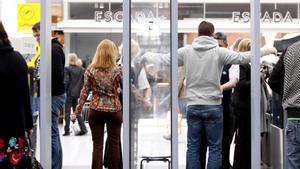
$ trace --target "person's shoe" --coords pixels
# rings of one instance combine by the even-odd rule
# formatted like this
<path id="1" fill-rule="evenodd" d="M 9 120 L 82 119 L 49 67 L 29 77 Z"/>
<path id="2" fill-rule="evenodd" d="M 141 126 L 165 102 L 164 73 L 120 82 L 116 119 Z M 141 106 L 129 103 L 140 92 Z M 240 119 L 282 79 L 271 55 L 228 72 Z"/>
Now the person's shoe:
<path id="1" fill-rule="evenodd" d="M 70 134 L 70 132 L 66 132 L 62 135 L 65 136 L 69 136 Z"/>
<path id="2" fill-rule="evenodd" d="M 76 136 L 81 136 L 87 134 L 87 131 L 81 131 L 77 133 L 76 132 Z"/>

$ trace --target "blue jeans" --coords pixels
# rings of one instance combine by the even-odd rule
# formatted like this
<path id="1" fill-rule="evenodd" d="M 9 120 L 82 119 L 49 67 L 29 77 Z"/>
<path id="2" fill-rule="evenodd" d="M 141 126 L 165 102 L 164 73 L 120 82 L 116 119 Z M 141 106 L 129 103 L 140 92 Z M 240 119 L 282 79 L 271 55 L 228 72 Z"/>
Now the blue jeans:
<path id="1" fill-rule="evenodd" d="M 287 151 L 286 149 L 287 155 L 287 169 L 299 169 L 300 167 L 300 120 L 296 121 L 290 120 L 289 119 L 286 128 L 286 143 Z"/>
<path id="2" fill-rule="evenodd" d="M 201 136 L 201 132 L 202 134 L 204 129 L 205 131 L 208 145 L 209 149 L 209 155 L 207 169 L 221 169 L 222 159 L 222 153 L 221 155 L 222 147 L 223 125 L 223 112 L 222 105 L 191 105 L 187 107 L 187 116 L 188 130 L 187 139 L 188 143 L 187 148 L 187 169 L 201 169 L 200 164 L 200 154 Z"/>
<path id="3" fill-rule="evenodd" d="M 56 96 L 52 96 L 51 114 L 52 118 L 52 169 L 62 169 L 62 148 L 61 144 L 59 131 L 58 126 L 59 113 L 63 108 L 63 104 L 64 106 L 66 96 L 64 94 L 62 95 Z"/>
<path id="4" fill-rule="evenodd" d="M 33 116 L 37 116 L 39 111 L 40 111 L 40 97 L 32 96 L 30 96 L 31 109 L 33 114 Z"/>

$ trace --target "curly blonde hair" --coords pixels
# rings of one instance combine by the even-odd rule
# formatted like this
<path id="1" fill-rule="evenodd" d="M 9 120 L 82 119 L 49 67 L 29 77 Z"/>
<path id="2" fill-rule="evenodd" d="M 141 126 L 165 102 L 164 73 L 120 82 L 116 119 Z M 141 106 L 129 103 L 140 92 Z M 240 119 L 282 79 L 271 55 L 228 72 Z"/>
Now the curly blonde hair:
<path id="1" fill-rule="evenodd" d="M 252 50 L 251 49 L 251 43 L 250 39 L 244 39 L 242 40 L 241 40 L 238 46 L 238 50 L 236 51 L 240 52 L 244 52 Z"/>

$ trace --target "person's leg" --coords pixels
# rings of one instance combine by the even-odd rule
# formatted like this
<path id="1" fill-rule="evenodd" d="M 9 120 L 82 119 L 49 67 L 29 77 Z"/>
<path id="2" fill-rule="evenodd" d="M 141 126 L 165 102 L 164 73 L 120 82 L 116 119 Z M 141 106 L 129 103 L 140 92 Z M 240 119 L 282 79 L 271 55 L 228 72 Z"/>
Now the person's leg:
<path id="1" fill-rule="evenodd" d="M 87 133 L 87 129 L 85 125 L 84 121 L 81 115 L 77 117 L 77 119 L 80 129 L 80 134 L 84 134 Z M 72 106 L 74 112 L 75 110 L 78 102 L 78 98 L 76 97 L 72 97 Z"/>
<path id="2" fill-rule="evenodd" d="M 52 96 L 51 112 L 52 130 L 52 169 L 62 169 L 62 150 L 59 132 L 58 126 L 58 122 L 59 114 L 60 110 L 64 108 L 63 107 L 65 100 L 65 95 L 62 95 L 58 96 Z"/>
<path id="3" fill-rule="evenodd" d="M 120 139 L 122 119 L 122 112 L 109 112 L 110 116 L 107 121 L 108 140 L 108 168 L 111 169 L 119 169 L 120 155 Z"/>
<path id="4" fill-rule="evenodd" d="M 204 116 L 205 116 L 203 122 L 205 127 L 207 140 L 209 149 L 209 156 L 208 160 L 207 169 L 221 169 L 222 163 L 222 147 L 223 127 L 223 110 L 221 105 L 214 105 L 212 106 L 205 106 L 205 111 L 206 109 Z"/>
<path id="5" fill-rule="evenodd" d="M 201 106 L 197 105 L 187 106 L 187 122 L 188 126 L 187 137 L 187 169 L 198 169 L 200 166 L 200 150 L 199 150 L 201 143 L 201 136 L 200 134 L 203 129 L 201 122 Z"/>
<path id="6" fill-rule="evenodd" d="M 201 134 L 201 138 L 200 153 L 200 163 L 201 169 L 205 169 L 206 167 L 206 162 L 207 146 L 207 142 L 206 133 L 204 129 Z"/>
<path id="7" fill-rule="evenodd" d="M 250 110 L 236 110 L 241 112 L 239 113 L 237 113 L 241 115 L 238 119 L 238 132 L 236 146 L 235 145 L 234 161 L 233 168 L 236 169 L 251 169 L 251 118 L 251 114 Z"/>
<path id="8" fill-rule="evenodd" d="M 64 135 L 69 135 L 70 133 L 70 114 L 71 116 L 70 112 L 71 112 L 72 101 L 71 97 L 68 96 L 66 99 L 65 108 L 64 117 L 65 121 L 64 132 L 65 132 Z"/>
<path id="9" fill-rule="evenodd" d="M 93 143 L 93 152 L 92 165 L 92 169 L 102 169 L 103 161 L 102 163 L 103 155 L 103 138 L 104 134 L 105 114 L 107 112 L 101 112 L 93 110 L 90 109 L 89 114 L 90 112 L 88 119 L 91 130 Z"/>
<path id="10" fill-rule="evenodd" d="M 300 167 L 300 121 L 294 121 L 288 120 L 288 122 L 286 126 L 286 131 L 285 138 L 286 136 L 286 141 L 287 147 L 286 145 L 287 151 L 286 150 L 287 159 L 287 169 L 299 169 Z"/>
<path id="11" fill-rule="evenodd" d="M 235 130 L 235 126 L 233 113 L 230 110 L 230 109 L 229 105 L 223 105 L 223 124 L 224 122 L 223 132 L 222 151 L 222 169 L 229 169 L 231 168 L 230 159 L 230 150 L 231 144 Z"/>

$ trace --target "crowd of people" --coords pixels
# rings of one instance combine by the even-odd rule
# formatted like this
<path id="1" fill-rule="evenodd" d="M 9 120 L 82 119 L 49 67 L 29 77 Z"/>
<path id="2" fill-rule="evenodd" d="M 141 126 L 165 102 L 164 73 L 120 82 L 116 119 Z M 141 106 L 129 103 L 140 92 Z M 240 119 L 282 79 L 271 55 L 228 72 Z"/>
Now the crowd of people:
<path id="1" fill-rule="evenodd" d="M 178 65 L 180 69 L 180 79 L 179 90 L 185 92 L 180 92 L 180 113 L 186 112 L 187 124 L 187 136 L 186 169 L 192 169 L 251 169 L 251 52 L 251 40 L 246 38 L 237 39 L 232 48 L 229 48 L 226 33 L 216 32 L 213 24 L 207 21 L 202 21 L 198 27 L 198 35 L 191 44 L 178 49 Z M 69 66 L 65 67 L 65 56 L 62 45 L 56 37 L 52 39 L 51 69 L 52 73 L 51 106 L 52 169 L 62 169 L 62 148 L 58 124 L 59 113 L 64 110 L 65 123 L 63 136 L 70 136 L 70 123 L 78 121 L 81 130 L 75 135 L 84 135 L 88 132 L 82 117 L 82 110 L 90 94 L 88 123 L 91 129 L 93 145 L 92 169 L 102 169 L 103 165 L 104 129 L 106 125 L 108 137 L 108 169 L 119 169 L 122 159 L 120 137 L 123 118 L 122 105 L 122 67 L 122 45 L 118 48 L 113 41 L 106 39 L 100 41 L 97 47 L 91 64 L 85 69 L 81 67 L 80 61 L 75 53 L 69 53 L 68 58 Z M 7 79 L 0 85 L 1 93 L 6 97 L 0 97 L 0 112 L 3 117 L 0 121 L 0 169 L 28 169 L 32 167 L 36 146 L 36 125 L 38 117 L 38 108 L 30 105 L 39 101 L 40 72 L 40 56 L 36 55 L 27 65 L 22 55 L 13 49 L 7 35 L 2 22 L 0 22 L 0 79 Z M 276 75 L 281 73 L 281 86 L 283 97 L 283 106 L 287 112 L 288 122 L 286 127 L 287 161 L 288 169 L 296 169 L 300 168 L 299 126 L 300 122 L 300 80 L 299 67 L 300 61 L 299 42 L 288 48 L 275 67 L 272 78 L 279 79 Z M 133 120 L 152 108 L 152 94 L 155 90 L 155 82 L 159 81 L 159 76 L 151 71 L 151 65 L 156 64 L 170 66 L 170 54 L 156 54 L 142 51 L 138 43 L 132 39 L 131 44 L 131 52 L 132 58 L 130 75 L 131 79 L 131 101 L 134 108 L 130 113 Z M 262 68 L 261 75 L 261 107 L 262 125 L 267 107 L 268 90 L 266 86 L 268 82 L 268 75 Z M 37 51 L 39 51 L 40 35 L 40 24 L 36 23 L 32 28 L 33 34 L 37 42 Z M 229 161 L 230 147 L 235 133 L 236 141 L 233 166 Z M 260 52 L 261 56 L 277 53 L 276 48 L 261 48 Z M 137 140 L 137 121 L 132 121 L 131 131 L 131 137 Z M 137 161 L 137 148 L 130 151 L 132 161 Z M 206 154 L 207 148 L 209 152 L 208 160 L 206 163 Z M 270 87 L 274 87 L 273 80 Z M 121 57 L 117 60 L 119 53 Z M 136 166 L 136 162 L 132 164 Z"/>

